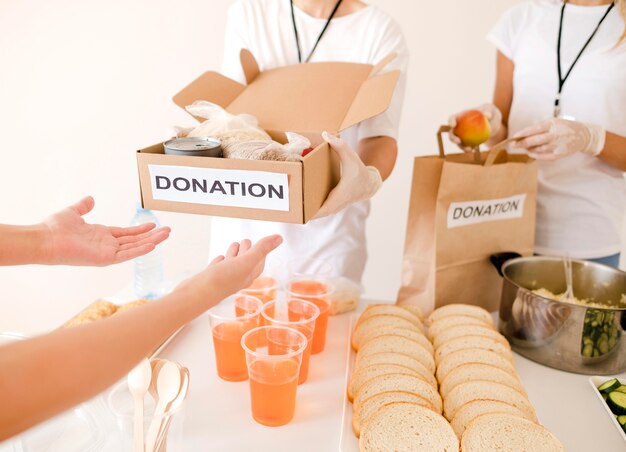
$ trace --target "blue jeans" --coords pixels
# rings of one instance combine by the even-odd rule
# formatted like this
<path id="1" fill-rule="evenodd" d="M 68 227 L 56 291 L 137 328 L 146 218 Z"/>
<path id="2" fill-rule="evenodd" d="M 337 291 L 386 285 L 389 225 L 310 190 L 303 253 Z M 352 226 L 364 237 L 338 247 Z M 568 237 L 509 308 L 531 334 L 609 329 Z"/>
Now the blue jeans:
<path id="1" fill-rule="evenodd" d="M 585 259 L 591 262 L 594 262 L 611 266 L 612 267 L 617 268 L 619 267 L 620 257 L 620 253 L 616 254 L 599 258 L 589 259 Z"/>

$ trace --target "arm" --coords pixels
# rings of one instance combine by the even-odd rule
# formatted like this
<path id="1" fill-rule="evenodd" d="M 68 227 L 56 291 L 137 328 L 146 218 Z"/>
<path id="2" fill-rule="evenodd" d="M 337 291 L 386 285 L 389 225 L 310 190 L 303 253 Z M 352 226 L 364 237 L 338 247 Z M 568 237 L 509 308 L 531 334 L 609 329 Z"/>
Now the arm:
<path id="1" fill-rule="evenodd" d="M 95 203 L 92 197 L 87 197 L 75 204 L 49 217 L 38 225 L 24 226 L 0 225 L 0 265 L 46 264 L 89 265 L 103 266 L 122 262 L 148 253 L 169 236 L 170 229 L 166 227 L 155 229 L 155 225 L 150 223 L 127 228 L 112 227 L 85 223 L 82 217 L 93 209 Z"/>
<path id="2" fill-rule="evenodd" d="M 382 136 L 362 139 L 359 143 L 358 153 L 364 165 L 375 167 L 379 172 L 383 181 L 389 177 L 395 165 L 398 151 L 396 140 L 390 137 Z"/>
<path id="3" fill-rule="evenodd" d="M 513 96 L 513 85 L 514 63 L 498 50 L 497 54 L 496 71 L 496 80 L 493 98 L 493 103 L 500 111 L 502 115 L 501 124 L 498 131 L 487 141 L 490 147 L 507 138 L 508 132 L 508 122 Z"/>
<path id="4" fill-rule="evenodd" d="M 232 245 L 225 257 L 220 256 L 204 271 L 184 282 L 171 294 L 153 302 L 93 323 L 55 331 L 49 334 L 0 348 L 0 398 L 4 407 L 12 408 L 0 410 L 0 441 L 7 438 L 96 395 L 117 381 L 175 331 L 229 295 L 250 285 L 263 269 L 265 256 L 282 242 L 278 235 L 262 240 L 250 249 L 250 241 Z"/>
<path id="5" fill-rule="evenodd" d="M 600 159 L 612 166 L 626 173 L 626 137 L 615 134 L 610 132 L 606 132 L 606 139 L 604 148 L 598 156 Z"/>

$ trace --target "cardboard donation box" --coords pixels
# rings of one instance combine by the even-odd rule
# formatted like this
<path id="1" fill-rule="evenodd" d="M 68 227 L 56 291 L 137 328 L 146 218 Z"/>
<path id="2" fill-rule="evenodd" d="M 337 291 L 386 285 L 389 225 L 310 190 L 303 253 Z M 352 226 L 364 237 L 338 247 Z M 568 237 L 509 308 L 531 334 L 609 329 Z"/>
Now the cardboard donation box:
<path id="1" fill-rule="evenodd" d="M 174 103 L 183 108 L 197 100 L 205 100 L 219 105 L 232 114 L 252 114 L 275 141 L 285 143 L 285 132 L 296 132 L 310 139 L 315 149 L 297 162 L 268 161 L 165 155 L 162 143 L 138 150 L 137 158 L 143 207 L 148 209 L 303 224 L 315 215 L 340 177 L 338 157 L 320 137 L 322 131 L 337 133 L 364 120 L 384 112 L 389 106 L 400 71 L 380 72 L 395 55 L 390 55 L 375 66 L 363 64 L 334 62 L 300 64 L 261 71 L 249 50 L 241 50 L 241 61 L 247 84 L 243 85 L 215 72 L 206 72 L 174 96 Z"/>
<path id="2" fill-rule="evenodd" d="M 502 284 L 500 276 L 490 261 L 491 254 L 510 251 L 530 256 L 533 252 L 537 188 L 537 168 L 534 160 L 525 155 L 512 155 L 503 150 L 503 146 L 497 146 L 489 152 L 481 153 L 481 160 L 478 165 L 471 154 L 444 155 L 440 136 L 440 156 L 415 157 L 402 272 L 402 286 L 398 295 L 398 304 L 417 304 L 426 312 L 447 304 L 460 303 L 479 305 L 491 311 L 498 309 Z"/>

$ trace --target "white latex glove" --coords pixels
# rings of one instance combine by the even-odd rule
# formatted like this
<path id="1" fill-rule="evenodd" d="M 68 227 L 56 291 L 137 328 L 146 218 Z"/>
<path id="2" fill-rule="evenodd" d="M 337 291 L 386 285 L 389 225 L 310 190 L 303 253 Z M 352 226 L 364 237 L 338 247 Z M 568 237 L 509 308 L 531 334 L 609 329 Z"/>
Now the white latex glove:
<path id="1" fill-rule="evenodd" d="M 529 127 L 519 132 L 514 136 L 526 136 L 526 138 L 511 144 L 511 149 L 526 149 L 530 156 L 539 160 L 556 160 L 578 152 L 593 156 L 598 156 L 605 146 L 606 130 L 600 126 L 559 118 L 552 118 Z"/>
<path id="2" fill-rule="evenodd" d="M 489 121 L 491 130 L 491 137 L 498 133 L 502 124 L 502 114 L 496 106 L 490 103 L 486 103 L 469 110 L 477 110 L 483 113 Z M 461 144 L 461 140 L 451 131 L 457 126 L 457 118 L 467 110 L 451 115 L 448 121 L 448 124 L 451 129 L 448 135 L 451 141 L 457 145 L 461 149 L 465 152 L 474 152 L 474 148 L 463 146 Z"/>
<path id="3" fill-rule="evenodd" d="M 314 218 L 315 219 L 331 215 L 339 212 L 348 206 L 353 203 L 371 198 L 379 189 L 382 185 L 382 179 L 378 170 L 372 166 L 365 166 L 356 152 L 352 150 L 346 142 L 326 132 L 322 132 L 322 137 L 339 156 L 341 165 L 341 178 L 338 184 L 329 194 L 326 200 Z"/>
<path id="4" fill-rule="evenodd" d="M 190 132 L 195 128 L 193 127 L 172 126 L 168 131 L 168 135 L 173 138 L 178 138 L 187 137 Z"/>

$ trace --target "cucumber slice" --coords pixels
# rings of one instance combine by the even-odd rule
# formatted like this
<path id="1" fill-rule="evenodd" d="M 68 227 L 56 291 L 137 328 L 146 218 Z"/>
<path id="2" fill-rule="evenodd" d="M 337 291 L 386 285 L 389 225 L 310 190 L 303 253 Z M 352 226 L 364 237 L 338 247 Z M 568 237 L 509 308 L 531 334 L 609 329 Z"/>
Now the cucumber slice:
<path id="1" fill-rule="evenodd" d="M 626 393 L 618 392 L 619 391 L 614 391 L 608 394 L 607 403 L 612 412 L 617 415 L 626 415 Z"/>
<path id="2" fill-rule="evenodd" d="M 621 415 L 617 417 L 618 423 L 622 426 L 626 425 L 626 415 Z"/>
<path id="3" fill-rule="evenodd" d="M 607 394 L 617 389 L 621 386 L 621 384 L 617 378 L 613 378 L 613 379 L 607 381 L 599 386 L 598 389 L 601 393 L 607 393 Z"/>
<path id="4" fill-rule="evenodd" d="M 613 391 L 616 391 L 626 393 L 626 385 L 622 385 L 620 386 L 616 389 Z"/>

